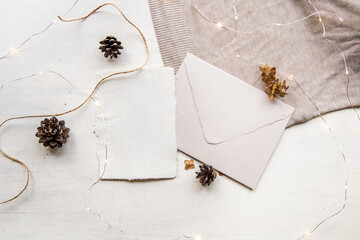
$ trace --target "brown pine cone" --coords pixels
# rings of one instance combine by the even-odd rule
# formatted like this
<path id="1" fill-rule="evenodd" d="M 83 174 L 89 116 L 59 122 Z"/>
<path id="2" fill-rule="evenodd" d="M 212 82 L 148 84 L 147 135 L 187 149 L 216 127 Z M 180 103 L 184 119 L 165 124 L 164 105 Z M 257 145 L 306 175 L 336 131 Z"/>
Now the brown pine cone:
<path id="1" fill-rule="evenodd" d="M 40 138 L 38 143 L 43 143 L 44 148 L 45 147 L 49 147 L 48 146 L 53 149 L 57 147 L 61 148 L 63 144 L 67 142 L 67 138 L 69 138 L 69 133 L 70 129 L 65 127 L 65 121 L 58 121 L 57 117 L 53 117 L 50 119 L 46 118 L 40 123 L 40 127 L 37 128 L 38 131 L 35 136 Z"/>
<path id="2" fill-rule="evenodd" d="M 284 97 L 288 95 L 287 91 L 290 87 L 286 85 L 286 81 L 280 82 L 280 81 L 276 76 L 276 67 L 272 67 L 272 68 L 267 64 L 263 67 L 259 66 L 259 69 L 262 73 L 262 77 L 263 77 L 262 81 L 266 84 L 266 89 L 265 91 L 269 96 L 271 100 L 275 97 L 277 96 Z"/>
<path id="3" fill-rule="evenodd" d="M 122 53 L 118 50 L 123 48 L 120 41 L 118 41 L 116 37 L 112 36 L 107 36 L 104 40 L 100 41 L 101 46 L 99 48 L 103 53 L 104 51 L 104 57 L 106 57 L 106 58 L 110 56 L 111 60 L 114 56 L 114 58 L 117 58 L 117 55 L 119 55 Z"/>
<path id="4" fill-rule="evenodd" d="M 212 166 L 208 166 L 204 164 L 199 166 L 200 168 L 200 172 L 196 172 L 197 176 L 196 177 L 203 186 L 206 186 L 207 183 L 208 187 L 215 179 L 217 175 L 215 170 L 214 170 Z"/>

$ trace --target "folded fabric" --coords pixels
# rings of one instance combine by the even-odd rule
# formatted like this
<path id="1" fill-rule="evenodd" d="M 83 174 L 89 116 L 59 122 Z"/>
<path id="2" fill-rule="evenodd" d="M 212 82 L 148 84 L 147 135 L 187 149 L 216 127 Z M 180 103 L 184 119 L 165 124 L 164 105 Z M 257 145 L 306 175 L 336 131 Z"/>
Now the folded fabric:
<path id="1" fill-rule="evenodd" d="M 293 113 L 294 109 L 278 100 L 270 100 L 267 94 L 200 59 L 188 53 L 176 76 L 177 118 L 177 135 L 178 149 L 209 165 L 252 189 L 255 189 L 268 162 L 274 150 L 277 145 L 286 126 Z"/>
<path id="2" fill-rule="evenodd" d="M 109 80 L 102 84 L 96 93 L 96 97 L 99 102 L 96 118 L 95 131 L 98 137 L 99 141 L 97 152 L 99 160 L 102 162 L 107 159 L 107 167 L 103 179 L 125 179 L 123 180 L 144 179 L 175 178 L 177 171 L 177 153 L 175 129 L 175 83 L 173 69 L 169 68 L 160 68 L 156 69 L 144 69 L 137 73 L 126 76 L 122 76 Z"/>
<path id="3" fill-rule="evenodd" d="M 212 1 L 194 0 L 168 1 L 149 0 L 150 7 L 161 52 L 165 66 L 178 68 L 182 62 L 187 52 L 191 52 L 219 68 L 263 91 L 265 87 L 258 70 L 259 66 L 268 63 L 273 66 L 277 66 L 278 76 L 281 80 L 286 80 L 290 87 L 288 96 L 281 100 L 297 109 L 287 125 L 289 126 L 307 121 L 318 116 L 318 112 L 325 113 L 353 106 L 360 106 L 360 46 L 360 36 L 358 28 L 360 21 L 360 1 L 354 0 L 312 1 L 313 5 L 306 1 L 274 0 L 270 1 L 256 0 L 246 2 L 238 0 L 216 0 Z M 312 99 L 312 102 L 290 77 L 292 74 L 302 87 Z M 239 24 L 235 24 L 234 7 L 237 11 Z M 235 41 L 233 30 L 237 27 L 238 32 Z M 313 6 L 320 12 L 321 23 L 318 15 Z M 325 29 L 327 39 L 323 38 Z M 211 21 L 219 22 L 218 26 Z"/>

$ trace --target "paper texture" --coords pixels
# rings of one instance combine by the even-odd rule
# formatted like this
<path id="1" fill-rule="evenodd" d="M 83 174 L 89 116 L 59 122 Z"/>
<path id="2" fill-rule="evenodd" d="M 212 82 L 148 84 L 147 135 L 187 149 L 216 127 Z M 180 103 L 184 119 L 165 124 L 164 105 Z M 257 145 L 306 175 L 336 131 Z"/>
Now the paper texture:
<path id="1" fill-rule="evenodd" d="M 107 166 L 103 179 L 125 179 L 129 180 L 138 179 L 146 179 L 175 178 L 177 169 L 177 153 L 175 129 L 175 107 L 176 103 L 175 92 L 174 74 L 172 68 L 158 68 L 156 69 L 144 69 L 134 74 L 112 78 L 101 85 L 96 94 L 99 104 L 96 116 L 95 131 L 99 141 L 97 152 L 99 160 L 103 162 L 107 159 Z"/>
<path id="2" fill-rule="evenodd" d="M 207 164 L 212 165 L 221 172 L 253 189 L 255 188 L 294 110 L 293 108 L 275 99 L 271 101 L 265 93 L 228 74 L 191 54 L 187 55 L 176 76 L 177 116 L 177 129 L 178 149 Z"/>

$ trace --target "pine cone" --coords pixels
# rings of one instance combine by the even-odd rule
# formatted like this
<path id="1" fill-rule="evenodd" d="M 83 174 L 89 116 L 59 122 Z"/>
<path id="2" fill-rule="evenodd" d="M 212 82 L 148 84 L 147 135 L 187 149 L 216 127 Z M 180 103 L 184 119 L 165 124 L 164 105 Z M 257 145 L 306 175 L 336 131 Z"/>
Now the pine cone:
<path id="1" fill-rule="evenodd" d="M 70 129 L 65 127 L 65 121 L 58 121 L 57 117 L 53 117 L 49 120 L 50 119 L 46 118 L 40 123 L 40 127 L 37 128 L 38 131 L 35 136 L 40 138 L 38 143 L 43 143 L 44 148 L 45 147 L 49 147 L 48 146 L 53 149 L 57 147 L 61 148 L 63 144 L 67 142 L 67 138 L 69 137 L 69 133 Z"/>
<path id="2" fill-rule="evenodd" d="M 284 97 L 289 94 L 286 92 L 289 88 L 290 87 L 286 85 L 286 81 L 280 82 L 280 81 L 276 76 L 276 67 L 272 67 L 272 68 L 267 64 L 263 67 L 259 66 L 259 69 L 262 73 L 262 77 L 263 77 L 262 81 L 266 84 L 266 89 L 265 91 L 269 96 L 271 100 L 277 96 Z"/>
<path id="3" fill-rule="evenodd" d="M 199 166 L 200 168 L 200 172 L 196 172 L 197 176 L 195 177 L 200 180 L 199 181 L 204 187 L 207 183 L 208 187 L 215 179 L 217 175 L 215 170 L 214 170 L 212 166 L 208 166 L 204 164 Z"/>
<path id="4" fill-rule="evenodd" d="M 123 48 L 120 41 L 118 41 L 116 37 L 112 36 L 107 36 L 104 40 L 100 41 L 101 46 L 99 48 L 103 53 L 104 51 L 104 57 L 106 57 L 106 58 L 110 56 L 111 60 L 113 57 L 117 58 L 117 54 L 118 55 L 122 53 L 118 50 Z"/>

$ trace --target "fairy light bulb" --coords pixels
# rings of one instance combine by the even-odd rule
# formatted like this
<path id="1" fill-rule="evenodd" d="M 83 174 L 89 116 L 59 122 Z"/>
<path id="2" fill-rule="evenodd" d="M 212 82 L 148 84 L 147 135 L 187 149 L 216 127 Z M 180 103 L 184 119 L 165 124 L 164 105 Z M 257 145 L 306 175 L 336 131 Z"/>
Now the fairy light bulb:
<path id="1" fill-rule="evenodd" d="M 10 54 L 15 55 L 17 52 L 18 54 L 18 49 L 14 47 L 11 47 L 9 50 Z"/>
<path id="2" fill-rule="evenodd" d="M 52 23 L 56 23 L 58 20 L 58 19 L 56 19 L 52 21 L 54 22 Z"/>
<path id="3" fill-rule="evenodd" d="M 349 73 L 347 69 L 346 68 L 345 74 L 348 75 Z"/>
<path id="4" fill-rule="evenodd" d="M 202 239 L 200 235 L 198 234 L 194 236 L 194 239 L 197 240 L 201 240 Z"/>
<path id="5" fill-rule="evenodd" d="M 224 25 L 220 22 L 218 22 L 215 24 L 218 28 L 222 28 L 223 26 Z"/>
<path id="6" fill-rule="evenodd" d="M 41 75 L 44 73 L 42 72 L 37 73 L 40 75 Z"/>
<path id="7" fill-rule="evenodd" d="M 340 17 L 337 18 L 342 22 L 343 22 L 343 19 Z"/>
<path id="8" fill-rule="evenodd" d="M 100 103 L 97 99 L 95 102 L 95 106 L 98 106 L 96 107 L 100 106 Z"/>
<path id="9" fill-rule="evenodd" d="M 319 22 L 322 23 L 322 19 L 323 18 L 319 17 Z"/>

